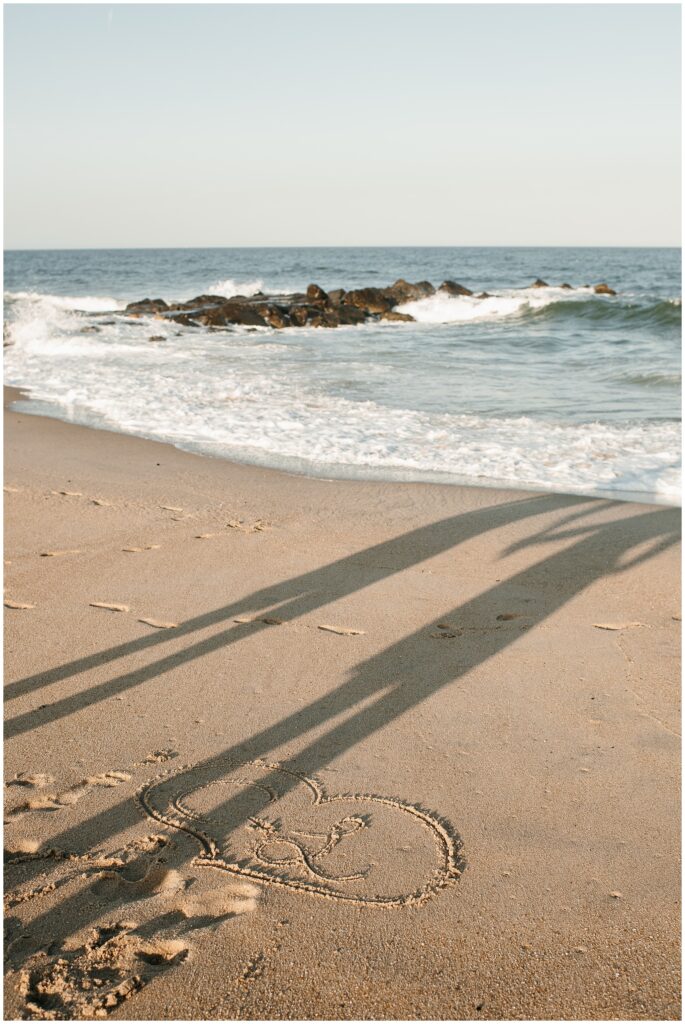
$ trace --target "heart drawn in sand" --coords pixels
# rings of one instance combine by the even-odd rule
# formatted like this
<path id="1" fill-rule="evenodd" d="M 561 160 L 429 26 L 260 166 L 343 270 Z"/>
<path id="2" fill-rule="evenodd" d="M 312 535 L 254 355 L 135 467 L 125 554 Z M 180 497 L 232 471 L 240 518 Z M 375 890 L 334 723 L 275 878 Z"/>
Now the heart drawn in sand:
<path id="1" fill-rule="evenodd" d="M 321 782 L 286 767 L 259 760 L 241 763 L 219 759 L 186 767 L 158 776 L 136 794 L 146 815 L 185 834 L 200 845 L 201 852 L 193 863 L 304 893 L 370 906 L 398 907 L 423 903 L 439 890 L 459 878 L 464 866 L 460 838 L 449 823 L 423 808 L 395 798 L 361 793 L 328 794 Z"/>

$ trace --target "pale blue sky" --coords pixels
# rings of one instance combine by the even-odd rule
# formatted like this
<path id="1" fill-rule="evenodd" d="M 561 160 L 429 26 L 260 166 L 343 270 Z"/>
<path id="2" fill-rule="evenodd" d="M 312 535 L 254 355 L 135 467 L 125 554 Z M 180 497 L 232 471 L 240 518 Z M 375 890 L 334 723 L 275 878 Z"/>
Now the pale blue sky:
<path id="1" fill-rule="evenodd" d="M 72 247 L 298 245 L 675 245 L 680 243 L 680 9 L 678 5 L 7 5 L 5 10 L 5 247 Z"/>

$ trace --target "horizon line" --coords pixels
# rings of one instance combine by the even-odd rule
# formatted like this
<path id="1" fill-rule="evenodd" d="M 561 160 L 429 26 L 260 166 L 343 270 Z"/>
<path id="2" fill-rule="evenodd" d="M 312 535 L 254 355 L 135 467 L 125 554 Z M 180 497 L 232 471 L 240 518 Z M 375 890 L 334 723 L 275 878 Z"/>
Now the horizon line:
<path id="1" fill-rule="evenodd" d="M 464 243 L 432 245 L 428 244 L 363 244 L 325 245 L 288 243 L 281 245 L 276 244 L 212 245 L 144 245 L 122 246 L 35 246 L 3 247 L 3 253 L 24 252 L 57 252 L 80 251 L 86 252 L 111 251 L 142 251 L 171 250 L 182 251 L 212 249 L 388 249 L 675 249 L 682 250 L 682 243 L 660 244 L 640 244 L 636 243 L 622 244 L 556 244 L 552 243 L 536 244 L 528 243 L 506 244 L 468 244 Z"/>

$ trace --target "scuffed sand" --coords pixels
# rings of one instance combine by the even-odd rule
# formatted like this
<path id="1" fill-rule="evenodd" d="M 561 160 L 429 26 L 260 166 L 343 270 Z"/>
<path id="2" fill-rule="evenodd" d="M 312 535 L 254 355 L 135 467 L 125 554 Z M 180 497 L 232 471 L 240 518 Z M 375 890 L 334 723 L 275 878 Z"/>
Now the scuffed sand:
<path id="1" fill-rule="evenodd" d="M 6 1017 L 179 1019 L 676 1019 L 680 1017 L 679 890 L 679 509 L 488 489 L 312 480 L 193 456 L 155 443 L 6 411 L 5 700 Z"/>

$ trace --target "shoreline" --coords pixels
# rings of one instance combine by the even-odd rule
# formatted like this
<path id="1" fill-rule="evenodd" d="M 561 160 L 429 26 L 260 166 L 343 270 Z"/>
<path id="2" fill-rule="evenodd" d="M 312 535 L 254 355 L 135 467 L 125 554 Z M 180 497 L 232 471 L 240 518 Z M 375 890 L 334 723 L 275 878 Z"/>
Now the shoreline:
<path id="1" fill-rule="evenodd" d="M 662 497 L 656 492 L 623 491 L 616 492 L 600 489 L 591 492 L 562 491 L 532 486 L 517 486 L 496 481 L 474 483 L 455 480 L 428 479 L 429 473 L 422 479 L 393 479 L 383 476 L 383 470 L 378 470 L 378 475 L 369 467 L 353 467 L 348 475 L 343 472 L 344 466 L 335 466 L 335 475 L 328 475 L 324 469 L 319 472 L 286 468 L 217 455 L 203 451 L 193 451 L 170 442 L 114 429 L 73 422 L 43 411 L 38 408 L 42 401 L 20 387 L 3 385 L 4 408 L 81 429 L 122 436 L 164 446 L 194 457 L 208 459 L 265 472 L 281 474 L 290 478 L 301 478 L 323 482 L 358 483 L 405 486 L 428 486 L 471 489 L 497 492 L 503 491 L 528 495 L 556 494 L 591 499 L 674 508 L 681 508 L 680 503 L 666 496 Z M 29 407 L 12 409 L 16 403 L 24 403 Z M 358 470 L 360 475 L 352 474 Z"/>
<path id="2" fill-rule="evenodd" d="M 118 995 L 103 1009 L 115 1019 L 678 1019 L 680 1014 L 679 887 L 679 508 L 551 493 L 416 483 L 323 480 L 196 455 L 156 442 L 5 408 L 6 603 L 5 750 L 8 928 L 5 1015 L 35 1017 L 46 985 L 62 1016 L 91 1019 L 100 1007 L 95 979 L 105 964 Z"/>

